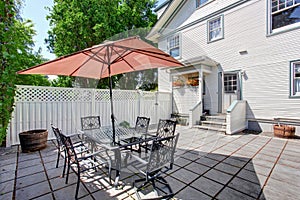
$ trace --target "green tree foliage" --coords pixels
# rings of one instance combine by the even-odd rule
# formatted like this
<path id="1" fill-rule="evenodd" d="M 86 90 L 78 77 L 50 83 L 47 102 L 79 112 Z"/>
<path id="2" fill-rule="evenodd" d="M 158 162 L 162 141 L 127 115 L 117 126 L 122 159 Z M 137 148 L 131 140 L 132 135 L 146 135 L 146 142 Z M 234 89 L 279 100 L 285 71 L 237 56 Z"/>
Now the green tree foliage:
<path id="1" fill-rule="evenodd" d="M 8 125 L 13 109 L 14 97 L 16 90 L 16 84 L 49 85 L 49 82 L 43 76 L 26 76 L 16 75 L 16 71 L 27 68 L 42 62 L 42 57 L 37 53 L 33 53 L 32 48 L 34 44 L 32 38 L 35 33 L 31 22 L 27 21 L 23 22 L 21 18 L 19 17 L 18 12 L 21 5 L 20 2 L 9 0 L 0 1 L 0 66 L 1 67 L 0 72 L 0 146 L 5 138 Z"/>
<path id="2" fill-rule="evenodd" d="M 48 17 L 51 29 L 48 32 L 48 38 L 46 40 L 49 50 L 59 57 L 65 55 L 99 44 L 108 39 L 120 39 L 129 36 L 129 32 L 134 29 L 140 28 L 144 28 L 147 30 L 156 23 L 157 17 L 152 11 L 156 4 L 157 0 L 54 0 L 54 4 L 53 8 L 49 8 L 50 13 Z M 53 84 L 57 86 L 69 85 L 74 85 L 74 79 L 70 79 L 66 77 L 62 77 Z M 79 85 L 84 87 L 92 80 L 85 81 L 76 79 L 77 83 L 75 85 Z M 107 80 L 100 80 L 98 87 L 103 88 L 107 88 Z M 114 78 L 114 85 L 117 85 L 116 81 L 123 75 L 119 75 Z M 146 31 L 141 31 L 136 34 L 142 34 L 144 38 Z M 118 33 L 126 33 L 122 35 Z"/>

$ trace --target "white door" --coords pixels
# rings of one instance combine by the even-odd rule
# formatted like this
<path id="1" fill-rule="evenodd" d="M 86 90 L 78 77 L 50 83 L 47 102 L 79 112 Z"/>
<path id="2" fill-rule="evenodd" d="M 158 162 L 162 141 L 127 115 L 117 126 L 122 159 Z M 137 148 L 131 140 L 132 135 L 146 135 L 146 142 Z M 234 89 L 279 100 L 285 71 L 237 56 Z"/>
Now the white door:
<path id="1" fill-rule="evenodd" d="M 223 89 L 224 93 L 223 100 L 223 113 L 226 113 L 227 108 L 230 106 L 233 101 L 242 99 L 241 98 L 240 85 L 239 76 L 239 72 L 233 72 L 229 73 L 224 73 L 223 82 Z"/>

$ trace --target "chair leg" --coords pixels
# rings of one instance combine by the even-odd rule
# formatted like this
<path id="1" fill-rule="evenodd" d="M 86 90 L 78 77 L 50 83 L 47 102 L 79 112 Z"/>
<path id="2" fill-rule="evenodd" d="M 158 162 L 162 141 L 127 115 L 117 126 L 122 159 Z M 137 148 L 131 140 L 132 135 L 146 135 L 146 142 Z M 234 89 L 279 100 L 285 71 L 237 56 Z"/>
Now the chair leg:
<path id="1" fill-rule="evenodd" d="M 67 161 L 67 157 L 65 155 L 64 164 L 62 176 L 63 178 L 65 174 L 65 172 Z"/>
<path id="2" fill-rule="evenodd" d="M 109 163 L 108 169 L 109 177 L 109 181 L 111 185 L 112 183 L 111 178 L 112 174 L 111 169 L 111 165 Z"/>
<path id="3" fill-rule="evenodd" d="M 80 183 L 80 171 L 78 171 L 77 178 L 77 183 L 76 188 L 75 199 L 78 199 L 78 194 Z"/>
<path id="4" fill-rule="evenodd" d="M 68 166 L 67 171 L 66 182 L 64 183 L 68 184 L 69 173 L 70 169 L 70 163 L 68 158 Z"/>
<path id="5" fill-rule="evenodd" d="M 57 158 L 56 168 L 58 168 L 60 156 L 60 149 L 58 149 L 58 153 Z"/>

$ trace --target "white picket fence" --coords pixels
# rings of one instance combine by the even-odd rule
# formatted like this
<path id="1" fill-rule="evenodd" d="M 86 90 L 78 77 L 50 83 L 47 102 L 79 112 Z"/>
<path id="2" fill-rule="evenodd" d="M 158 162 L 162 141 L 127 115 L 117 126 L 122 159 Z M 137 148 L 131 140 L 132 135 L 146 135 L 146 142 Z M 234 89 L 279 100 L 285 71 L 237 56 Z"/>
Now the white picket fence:
<path id="1" fill-rule="evenodd" d="M 19 144 L 19 139 L 18 134 L 21 132 L 34 129 L 48 129 L 48 139 L 54 139 L 54 135 L 51 130 L 51 124 L 53 124 L 61 129 L 66 133 L 73 133 L 81 129 L 80 118 L 85 116 L 100 115 L 102 126 L 111 125 L 111 112 L 110 105 L 109 90 L 73 88 L 41 87 L 32 86 L 16 86 L 18 87 L 15 99 L 15 107 L 7 134 L 6 145 L 9 146 Z M 143 116 L 150 117 L 150 124 L 156 124 L 160 118 L 169 118 L 172 111 L 171 93 L 153 92 L 149 92 L 134 90 L 113 90 L 114 114 L 118 124 L 124 121 L 129 122 L 133 127 L 137 116 Z"/>

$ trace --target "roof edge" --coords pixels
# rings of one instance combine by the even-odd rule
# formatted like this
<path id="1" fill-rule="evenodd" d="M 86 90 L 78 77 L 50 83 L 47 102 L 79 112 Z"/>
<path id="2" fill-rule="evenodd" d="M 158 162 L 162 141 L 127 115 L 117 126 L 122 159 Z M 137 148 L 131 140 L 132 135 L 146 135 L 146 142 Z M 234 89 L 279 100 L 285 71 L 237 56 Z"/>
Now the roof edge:
<path id="1" fill-rule="evenodd" d="M 171 2 L 173 0 L 167 0 L 161 4 L 156 8 L 155 7 L 154 12 L 156 12 Z"/>

